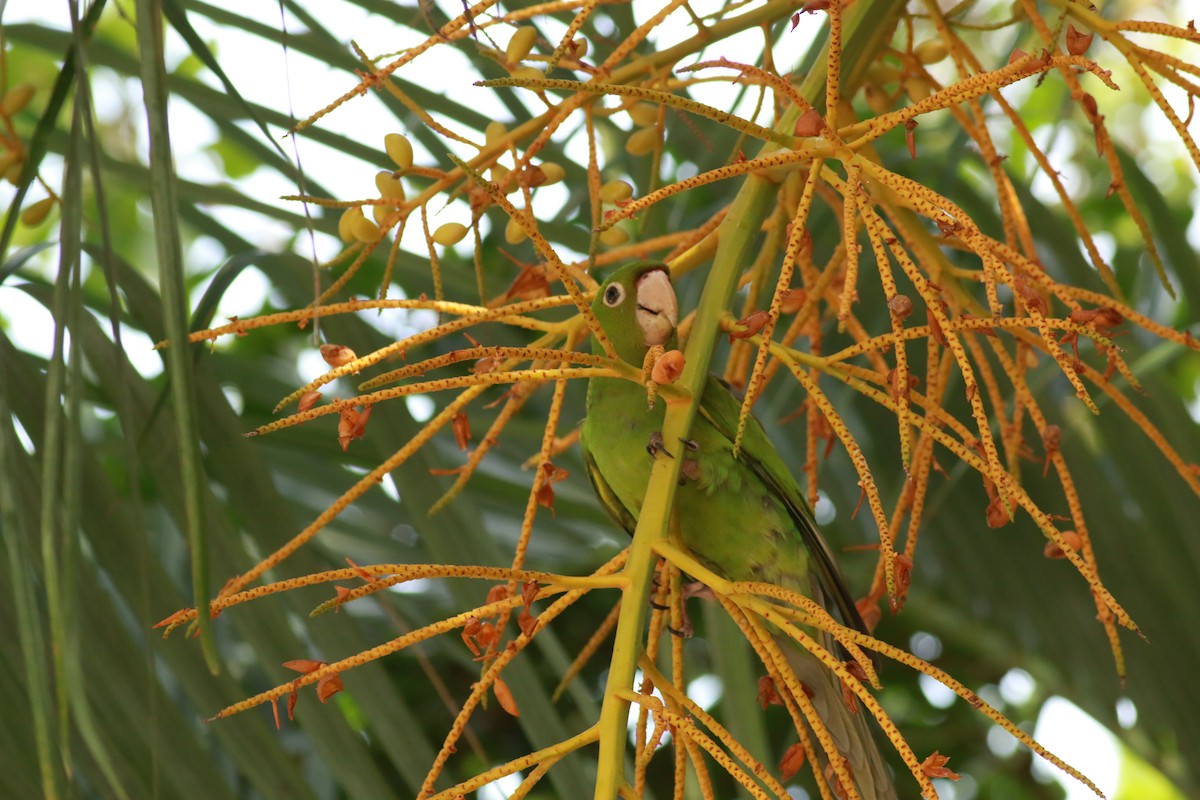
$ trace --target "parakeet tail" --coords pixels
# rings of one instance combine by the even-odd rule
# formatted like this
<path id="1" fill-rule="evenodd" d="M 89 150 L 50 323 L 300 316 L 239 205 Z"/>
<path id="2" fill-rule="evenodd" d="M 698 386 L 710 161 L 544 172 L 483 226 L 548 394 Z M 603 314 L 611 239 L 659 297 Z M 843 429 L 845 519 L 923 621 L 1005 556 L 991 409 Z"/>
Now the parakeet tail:
<path id="1" fill-rule="evenodd" d="M 798 649 L 794 642 L 779 640 L 780 645 L 797 677 L 813 691 L 812 702 L 838 749 L 845 757 L 862 800 L 897 800 L 898 796 L 890 770 L 884 761 L 869 722 L 870 713 L 858 703 L 857 711 L 852 711 L 844 701 L 840 679 L 809 653 Z M 822 758 L 821 768 L 828 763 L 828 758 Z M 834 780 L 830 774 L 831 787 Z"/>

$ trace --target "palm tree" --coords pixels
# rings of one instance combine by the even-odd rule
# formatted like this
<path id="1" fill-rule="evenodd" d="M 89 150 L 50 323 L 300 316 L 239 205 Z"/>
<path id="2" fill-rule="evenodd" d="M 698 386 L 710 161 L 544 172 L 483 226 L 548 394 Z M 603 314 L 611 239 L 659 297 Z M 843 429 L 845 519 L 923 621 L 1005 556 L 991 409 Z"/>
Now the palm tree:
<path id="1" fill-rule="evenodd" d="M 587 370 L 619 368 L 587 357 L 587 326 L 576 305 L 608 266 L 644 256 L 670 261 L 690 323 L 684 384 L 711 369 L 749 390 L 780 451 L 820 501 L 816 508 L 877 639 L 923 660 L 884 666 L 878 698 L 919 763 L 938 750 L 964 778 L 954 797 L 1058 797 L 1062 790 L 1030 777 L 1031 751 L 998 743 L 972 703 L 931 705 L 930 675 L 947 675 L 1027 731 L 1049 697 L 1067 698 L 1119 736 L 1128 798 L 1200 790 L 1200 723 L 1186 683 L 1200 646 L 1185 623 L 1196 616 L 1197 382 L 1194 330 L 1200 280 L 1188 232 L 1199 151 L 1189 133 L 1198 35 L 1173 3 L 1161 23 L 1136 23 L 1118 2 L 1096 11 L 1076 0 L 902 4 L 896 0 L 653 6 L 567 2 L 534 6 L 286 2 L 268 19 L 192 0 L 139 0 L 132 7 L 71 3 L 69 19 L 4 20 L 2 175 L 13 186 L 0 242 L 0 525 L 3 569 L 0 785 L 3 796 L 408 797 L 489 783 L 533 797 L 580 797 L 623 776 L 645 797 L 670 797 L 680 759 L 691 797 L 708 781 L 717 796 L 827 783 L 820 769 L 793 773 L 797 727 L 784 709 L 761 707 L 762 657 L 714 599 L 689 601 L 694 638 L 675 638 L 641 586 L 587 591 L 558 607 L 556 576 L 588 576 L 616 557 L 653 568 L 647 543 L 616 531 L 591 493 L 574 440 Z M 679 753 L 636 758 L 609 675 L 631 683 L 646 612 L 659 636 L 661 705 L 642 697 L 641 744 L 670 719 Z M 715 746 L 767 766 L 744 780 L 697 750 L 710 718 L 681 704 L 684 688 L 732 735 Z M 905 797 L 922 777 L 950 795 L 937 759 L 918 769 L 891 755 Z M 150 626 L 162 620 L 198 634 L 160 639 Z M 313 97 L 303 88 L 322 79 L 339 88 Z"/>

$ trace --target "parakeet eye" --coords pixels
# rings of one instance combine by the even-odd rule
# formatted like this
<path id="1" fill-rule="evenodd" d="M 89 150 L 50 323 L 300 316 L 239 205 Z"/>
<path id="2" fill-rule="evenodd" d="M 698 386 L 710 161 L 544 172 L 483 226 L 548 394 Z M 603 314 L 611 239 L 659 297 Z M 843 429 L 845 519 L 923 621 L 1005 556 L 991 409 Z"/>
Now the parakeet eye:
<path id="1" fill-rule="evenodd" d="M 603 296 L 604 302 L 608 307 L 614 307 L 620 304 L 625 298 L 626 293 L 624 286 L 618 283 L 613 283 L 606 288 Z"/>

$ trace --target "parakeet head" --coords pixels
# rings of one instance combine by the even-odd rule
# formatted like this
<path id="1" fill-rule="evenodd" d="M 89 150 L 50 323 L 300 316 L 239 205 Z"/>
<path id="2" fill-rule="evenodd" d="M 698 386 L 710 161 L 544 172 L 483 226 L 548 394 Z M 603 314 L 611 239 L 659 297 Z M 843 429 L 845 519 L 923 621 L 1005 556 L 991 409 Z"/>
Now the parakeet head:
<path id="1" fill-rule="evenodd" d="M 619 356 L 627 362 L 641 366 L 649 347 L 661 344 L 670 348 L 674 345 L 676 328 L 678 321 L 678 306 L 667 268 L 661 261 L 639 261 L 624 266 L 615 271 L 600 287 L 591 306 L 602 327 L 612 341 Z"/>

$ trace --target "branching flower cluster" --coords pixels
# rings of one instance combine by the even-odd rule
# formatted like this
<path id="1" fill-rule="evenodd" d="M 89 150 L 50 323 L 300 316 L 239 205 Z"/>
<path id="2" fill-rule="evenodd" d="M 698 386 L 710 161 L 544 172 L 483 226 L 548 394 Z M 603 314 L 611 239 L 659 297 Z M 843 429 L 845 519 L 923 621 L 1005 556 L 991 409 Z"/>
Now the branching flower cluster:
<path id="1" fill-rule="evenodd" d="M 735 4 L 696 23 L 696 36 L 664 51 L 647 53 L 641 44 L 684 0 L 676 0 L 593 55 L 582 33 L 599 5 L 595 0 L 561 0 L 503 14 L 482 0 L 417 46 L 389 58 L 363 55 L 360 82 L 296 128 L 301 131 L 359 96 L 387 91 L 436 135 L 477 152 L 441 166 L 417 165 L 408 138 L 389 133 L 384 147 L 394 167 L 376 176 L 378 195 L 354 199 L 292 197 L 340 210 L 344 250 L 324 266 L 338 275 L 309 307 L 194 332 L 192 342 L 369 309 L 437 311 L 440 324 L 368 354 L 329 350 L 330 371 L 279 401 L 278 412 L 299 401 L 298 410 L 252 432 L 256 436 L 337 416 L 344 447 L 366 434 L 371 407 L 421 393 L 449 396 L 419 433 L 352 486 L 285 546 L 224 586 L 209 613 L 314 583 L 338 587 L 317 614 L 418 577 L 492 582 L 485 603 L 331 664 L 317 664 L 299 678 L 220 711 L 221 718 L 287 695 L 434 636 L 458 631 L 482 669 L 430 770 L 420 797 L 453 798 L 520 770 L 526 777 L 512 797 L 524 797 L 561 757 L 613 734 L 601 724 L 440 792 L 434 789 L 472 714 L 492 693 L 511 714 L 519 714 L 502 672 L 552 620 L 589 592 L 614 589 L 612 610 L 562 679 L 568 683 L 603 648 L 629 605 L 646 603 L 626 576 L 633 561 L 648 556 L 658 566 L 653 610 L 643 638 L 616 642 L 613 659 L 642 670 L 643 683 L 604 700 L 634 704 L 639 711 L 633 775 L 614 790 L 641 797 L 648 764 L 669 731 L 674 741 L 676 790 L 681 793 L 689 762 L 705 796 L 712 796 L 711 770 L 725 771 L 757 797 L 786 797 L 785 782 L 807 762 L 824 798 L 859 796 L 832 739 L 772 637 L 780 630 L 823 660 L 843 681 L 847 703 L 876 718 L 927 797 L 937 797 L 931 778 L 953 776 L 941 754 L 917 756 L 875 698 L 880 682 L 870 652 L 894 659 L 945 684 L 1028 746 L 1094 789 L 1088 779 L 1052 755 L 956 679 L 896 646 L 841 625 L 810 599 L 768 584 L 729 583 L 665 540 L 641 555 L 636 544 L 586 577 L 527 571 L 525 551 L 564 471 L 554 462 L 578 435 L 563 410 L 568 382 L 602 376 L 645 382 L 653 393 L 682 392 L 658 373 L 617 360 L 589 308 L 596 273 L 611 264 L 652 256 L 683 276 L 738 236 L 753 244 L 750 263 L 714 264 L 745 289 L 735 310 L 704 303 L 679 325 L 684 339 L 706 318 L 731 338 L 723 377 L 745 391 L 742 423 L 772 381 L 794 380 L 803 388 L 807 490 L 816 503 L 818 463 L 840 444 L 851 458 L 880 543 L 874 582 L 857 604 L 869 626 L 905 604 L 931 481 L 947 454 L 976 473 L 991 499 L 978 518 L 995 529 L 1026 513 L 1046 536 L 1046 556 L 1067 559 L 1087 584 L 1122 676 L 1120 628 L 1138 627 L 1104 584 L 1076 486 L 1060 448 L 1062 433 L 1035 390 L 1049 363 L 1091 412 L 1102 395 L 1152 440 L 1190 491 L 1200 495 L 1200 476 L 1137 406 L 1138 381 L 1116 342 L 1133 326 L 1188 349 L 1200 349 L 1192 335 L 1159 324 L 1127 304 L 1077 204 L 1004 90 L 1023 81 L 1061 81 L 1095 137 L 1097 165 L 1140 232 L 1166 292 L 1173 290 L 1143 213 L 1130 193 L 1102 109 L 1118 86 L 1097 52 L 1126 61 L 1200 168 L 1200 151 L 1189 132 L 1200 67 L 1141 42 L 1147 34 L 1200 45 L 1195 26 L 1110 21 L 1078 0 L 1019 0 L 999 26 L 1028 26 L 1039 45 L 998 65 L 982 64 L 968 39 L 979 27 L 969 0 L 945 12 L 935 0 L 907 4 L 821 0 L 800 10 L 828 20 L 827 47 L 810 75 L 782 75 L 773 64 L 770 26 L 787 25 L 794 3 Z M 362 565 L 265 584 L 257 582 L 390 472 L 439 435 L 452 435 L 467 455 L 434 512 L 459 495 L 514 418 L 537 391 L 551 397 L 517 547 L 509 569 L 393 564 Z M 765 665 L 762 701 L 785 706 L 799 740 L 776 769 L 762 763 L 686 695 L 682 632 L 682 572 L 703 583 L 743 632 Z M 545 111 L 477 133 L 432 118 L 390 78 L 432 49 L 471 42 L 510 73 L 480 86 L 532 92 Z M 922 147 L 924 122 L 943 110 L 983 157 L 1002 229 L 995 237 L 951 198 L 883 163 L 875 147 L 899 130 L 913 155 Z M 1054 275 L 1036 250 L 1027 212 L 993 134 L 996 111 L 1041 167 L 1108 294 L 1077 286 Z M 627 151 L 660 175 L 668 121 L 736 130 L 741 143 L 723 165 L 682 180 L 666 179 L 638 198 L 623 179 L 603 180 L 601 130 L 628 120 Z M 539 222 L 553 211 L 540 201 L 543 188 L 573 177 L 542 154 L 548 143 L 566 136 L 584 136 L 589 158 L 576 191 L 585 192 L 592 233 L 586 258 L 564 259 Z M 888 502 L 831 388 L 845 386 L 892 413 L 905 490 Z M 424 232 L 435 297 L 387 298 L 403 232 L 410 221 Z M 699 192 L 731 201 L 664 237 L 630 239 L 636 219 Z M 478 296 L 467 302 L 444 297 L 440 269 L 447 249 L 472 241 Z M 761 63 L 693 59 L 707 43 L 756 27 L 768 32 Z M 498 255 L 482 248 L 485 220 L 515 246 L 529 240 L 536 255 L 497 293 Z M 690 87 L 727 79 L 758 96 L 753 119 L 687 97 Z M 1059 485 L 1070 516 L 1058 517 L 1034 502 L 1022 480 L 1021 462 L 1033 457 Z M 386 267 L 377 299 L 335 299 L 374 252 L 386 251 Z M 508 388 L 489 427 L 472 448 L 469 415 L 498 384 Z M 488 346 L 470 334 L 486 322 L 528 331 L 524 346 Z M 812 222 L 819 210 L 839 221 L 838 242 L 819 257 Z M 469 202 L 471 225 L 430 223 L 447 198 Z M 573 14 L 565 37 L 548 42 L 535 29 L 540 16 Z M 361 375 L 358 396 L 325 402 L 320 391 L 338 378 Z M 735 196 L 743 182 L 754 183 L 768 200 L 757 213 Z M 1186 120 L 1163 97 L 1163 80 L 1187 92 Z M 895 21 L 891 42 L 871 39 L 883 19 Z M 197 617 L 188 609 L 165 620 L 168 631 Z M 851 658 L 845 662 L 821 642 L 830 635 Z M 418 354 L 438 342 L 455 349 L 424 359 Z M 859 302 L 869 287 L 885 304 Z M 602 355 L 587 352 L 591 336 L 600 340 Z"/>

